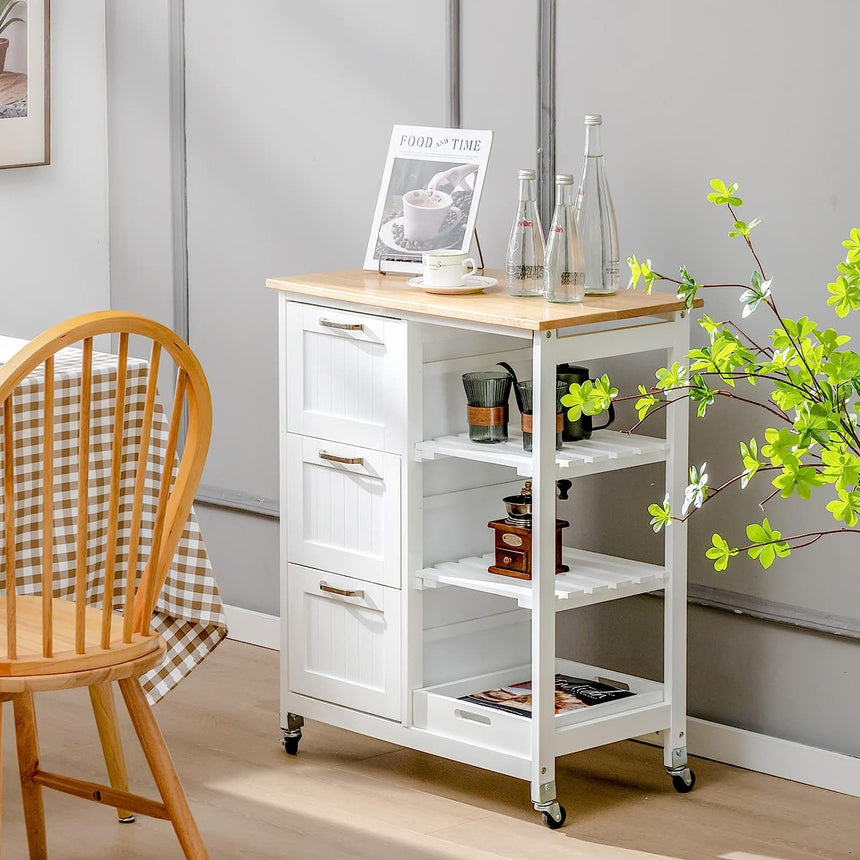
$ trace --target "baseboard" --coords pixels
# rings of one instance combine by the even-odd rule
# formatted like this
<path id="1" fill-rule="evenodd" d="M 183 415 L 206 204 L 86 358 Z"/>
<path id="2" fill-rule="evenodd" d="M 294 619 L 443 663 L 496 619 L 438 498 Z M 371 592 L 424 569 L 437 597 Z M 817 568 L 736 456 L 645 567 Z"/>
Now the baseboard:
<path id="1" fill-rule="evenodd" d="M 688 718 L 688 752 L 693 755 L 786 779 L 854 796 L 860 797 L 860 758 L 833 752 L 696 718 Z M 276 650 L 280 648 L 280 617 L 225 604 L 224 609 L 229 630 L 228 638 Z M 658 733 L 641 738 L 641 740 L 663 746 Z"/>
<path id="2" fill-rule="evenodd" d="M 860 797 L 860 758 L 833 752 L 696 718 L 687 718 L 688 754 L 850 795 Z M 640 739 L 659 745 L 663 745 L 657 733 Z"/>
<path id="3" fill-rule="evenodd" d="M 224 605 L 224 612 L 228 628 L 228 638 L 247 643 L 275 650 L 280 650 L 280 617 L 262 613 L 231 605 Z"/>

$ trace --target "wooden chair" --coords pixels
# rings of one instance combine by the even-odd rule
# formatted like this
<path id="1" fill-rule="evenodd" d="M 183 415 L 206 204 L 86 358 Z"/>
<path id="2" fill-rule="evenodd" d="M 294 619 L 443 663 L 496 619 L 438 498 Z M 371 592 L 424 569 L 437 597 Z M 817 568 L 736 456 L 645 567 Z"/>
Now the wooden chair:
<path id="1" fill-rule="evenodd" d="M 42 788 L 51 788 L 116 808 L 121 820 L 133 820 L 132 812 L 171 821 L 186 858 L 204 858 L 208 856 L 162 735 L 138 679 L 162 660 L 167 646 L 151 628 L 150 618 L 187 520 L 204 465 L 211 432 L 211 399 L 204 374 L 190 347 L 166 327 L 132 313 L 108 311 L 81 316 L 54 327 L 33 340 L 0 369 L 0 457 L 4 514 L 6 593 L 0 597 L 0 628 L 5 628 L 5 643 L 0 642 L 0 702 L 12 700 L 29 852 L 32 859 L 47 857 Z M 54 356 L 61 348 L 82 344 L 77 485 L 76 545 L 73 598 L 60 600 L 54 596 L 54 453 L 55 435 Z M 15 449 L 13 393 L 23 380 L 42 365 L 45 370 L 41 506 L 41 587 L 33 594 L 16 593 L 16 539 L 15 458 L 7 454 Z M 121 611 L 116 611 L 107 598 L 102 609 L 87 605 L 88 514 L 93 338 L 118 334 L 118 371 L 112 425 L 110 492 L 105 563 L 97 574 L 103 578 L 105 595 L 121 594 Z M 111 786 L 44 771 L 40 764 L 33 693 L 88 686 Z M 132 498 L 122 497 L 125 513 L 132 507 L 127 559 L 117 559 L 124 426 L 126 418 L 126 378 L 130 336 L 150 341 L 150 364 Z M 156 405 L 156 384 L 162 359 L 171 357 L 177 369 L 175 396 L 168 431 L 165 463 L 178 469 L 164 468 L 159 487 L 151 540 L 141 541 L 144 487 Z M 129 793 L 113 698 L 113 681 L 117 682 L 161 796 L 161 802 Z M 178 451 L 182 412 L 187 414 L 187 436 L 182 452 Z"/>

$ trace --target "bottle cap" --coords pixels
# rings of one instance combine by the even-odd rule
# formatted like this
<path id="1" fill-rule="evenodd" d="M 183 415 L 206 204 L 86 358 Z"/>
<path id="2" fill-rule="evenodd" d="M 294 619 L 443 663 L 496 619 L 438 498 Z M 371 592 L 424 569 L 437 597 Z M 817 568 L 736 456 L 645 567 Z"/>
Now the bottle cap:
<path id="1" fill-rule="evenodd" d="M 518 179 L 523 180 L 534 180 L 536 177 L 536 171 L 533 169 L 522 169 L 518 171 Z"/>
<path id="2" fill-rule="evenodd" d="M 596 114 L 591 115 L 585 115 L 585 125 L 602 125 L 602 115 Z"/>
<path id="3" fill-rule="evenodd" d="M 561 185 L 571 185 L 574 183 L 574 179 L 573 175 L 567 174 L 556 174 L 556 184 Z"/>

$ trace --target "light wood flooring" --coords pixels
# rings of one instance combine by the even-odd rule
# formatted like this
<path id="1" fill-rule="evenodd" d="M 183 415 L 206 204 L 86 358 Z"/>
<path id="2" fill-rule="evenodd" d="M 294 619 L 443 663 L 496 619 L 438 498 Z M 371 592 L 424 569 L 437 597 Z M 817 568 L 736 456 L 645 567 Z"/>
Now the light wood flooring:
<path id="1" fill-rule="evenodd" d="M 762 860 L 860 857 L 860 800 L 702 760 L 693 761 L 699 783 L 690 795 L 677 795 L 662 768 L 660 750 L 630 741 L 561 759 L 557 773 L 561 799 L 568 810 L 568 824 L 558 832 L 546 829 L 530 807 L 526 783 L 313 723 L 306 725 L 298 757 L 287 757 L 279 743 L 277 653 L 228 640 L 155 709 L 212 858 L 327 860 L 340 858 L 426 860 L 510 858 L 514 860 L 657 857 Z M 118 825 L 109 809 L 46 790 L 45 799 L 51 860 L 164 860 L 182 857 L 168 823 L 144 818 L 131 825 Z M 103 766 L 85 690 L 37 696 L 43 767 L 103 781 Z M 10 706 L 4 706 L 2 857 L 7 860 L 27 857 L 16 768 Z M 155 792 L 126 717 L 122 724 L 133 789 Z"/>

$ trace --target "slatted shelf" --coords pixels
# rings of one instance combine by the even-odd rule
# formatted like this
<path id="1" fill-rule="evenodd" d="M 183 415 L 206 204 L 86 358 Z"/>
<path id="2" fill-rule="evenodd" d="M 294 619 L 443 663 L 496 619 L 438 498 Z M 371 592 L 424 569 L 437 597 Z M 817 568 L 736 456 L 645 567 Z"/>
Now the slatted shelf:
<path id="1" fill-rule="evenodd" d="M 572 548 L 563 547 L 563 561 L 571 568 L 569 572 L 555 576 L 556 611 L 603 602 L 660 589 L 664 586 L 668 575 L 664 567 Z M 522 608 L 532 608 L 532 582 L 489 572 L 488 567 L 495 562 L 493 552 L 480 557 L 472 557 L 453 562 L 446 562 L 418 571 L 417 576 L 424 588 L 454 586 L 514 598 Z"/>
<path id="2" fill-rule="evenodd" d="M 594 431 L 589 440 L 565 443 L 564 447 L 556 453 L 556 465 L 560 477 L 572 477 L 664 461 L 669 446 L 665 439 L 607 430 Z M 520 476 L 529 477 L 533 474 L 532 454 L 523 450 L 521 437 L 513 434 L 507 442 L 491 444 L 471 442 L 465 433 L 422 441 L 416 446 L 416 459 L 431 460 L 441 457 L 452 457 L 486 462 L 515 468 Z"/>

